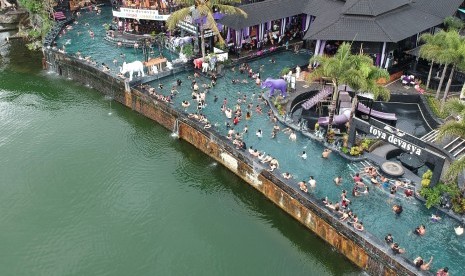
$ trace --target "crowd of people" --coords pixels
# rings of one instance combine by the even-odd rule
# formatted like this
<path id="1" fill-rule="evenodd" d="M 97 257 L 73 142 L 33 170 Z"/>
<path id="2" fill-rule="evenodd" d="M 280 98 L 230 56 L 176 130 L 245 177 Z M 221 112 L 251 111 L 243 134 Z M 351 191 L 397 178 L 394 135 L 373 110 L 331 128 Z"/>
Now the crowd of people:
<path id="1" fill-rule="evenodd" d="M 271 172 L 280 169 L 280 163 L 277 158 L 264 151 L 252 146 L 247 147 L 245 139 L 250 132 L 247 122 L 255 116 L 266 116 L 272 128 L 270 133 L 266 133 L 260 128 L 253 132 L 259 140 L 268 137 L 273 140 L 279 135 L 287 135 L 290 142 L 295 142 L 297 138 L 296 132 L 290 128 L 281 129 L 277 119 L 271 109 L 263 115 L 263 109 L 268 103 L 264 98 L 263 93 L 244 93 L 238 92 L 237 96 L 229 99 L 225 97 L 222 102 L 214 92 L 218 80 L 214 74 L 207 80 L 196 73 L 188 77 L 191 82 L 191 99 L 182 101 L 181 106 L 191 119 L 195 120 L 203 125 L 205 129 L 214 127 L 203 111 L 207 108 L 218 109 L 224 116 L 224 124 L 227 130 L 225 135 L 238 150 L 242 150 L 250 155 L 255 160 L 264 166 Z M 394 197 L 401 189 L 406 199 L 414 196 L 412 187 L 406 183 L 398 180 L 394 181 L 387 178 L 380 174 L 374 166 L 367 166 L 362 170 L 354 175 L 352 190 L 342 190 L 338 200 L 332 203 L 326 196 L 322 201 L 325 206 L 335 214 L 339 220 L 349 224 L 357 231 L 365 231 L 363 223 L 350 207 L 351 201 L 348 197 L 349 192 L 354 198 L 368 195 L 370 191 L 369 183 L 386 190 Z M 140 85 L 140 89 L 159 101 L 173 104 L 178 92 L 178 88 L 183 85 L 183 80 L 177 79 L 176 83 L 172 84 L 170 89 L 164 90 L 164 84 L 160 82 L 157 88 L 147 84 Z M 231 80 L 232 84 L 247 83 L 252 79 L 257 86 L 261 84 L 261 75 L 264 65 L 255 68 L 244 62 L 237 69 L 240 74 L 248 75 L 244 78 Z M 297 188 L 305 193 L 316 189 L 317 181 L 312 175 L 307 179 L 297 182 Z M 391 234 L 388 234 L 385 239 L 394 254 L 405 254 L 405 249 L 395 242 Z M 422 270 L 430 270 L 433 257 L 427 263 L 419 256 L 414 261 L 415 266 Z M 426 226 L 422 223 L 412 231 L 420 237 L 426 235 Z M 75 56 L 97 67 L 97 62 L 89 56 L 84 56 L 78 51 Z M 404 209 L 401 204 L 395 204 L 391 208 L 396 215 L 400 215 Z M 280 172 L 281 176 L 287 180 L 295 178 L 290 172 Z M 343 184 L 343 178 L 339 175 L 334 178 L 334 183 L 339 186 Z M 329 158 L 331 150 L 326 149 L 321 153 L 321 158 Z M 111 70 L 107 64 L 101 62 L 101 71 L 110 72 Z M 438 271 L 438 275 L 448 275 L 448 268 L 446 267 Z M 298 156 L 303 160 L 307 160 L 308 154 L 304 151 Z M 430 219 L 435 222 L 439 222 L 441 218 L 436 214 Z M 89 28 L 89 37 L 93 39 L 93 33 Z M 274 59 L 270 59 L 270 65 L 275 63 Z M 114 65 L 118 64 L 119 60 L 115 58 Z M 124 54 L 119 57 L 124 62 Z M 233 67 L 231 71 L 235 72 L 237 68 Z M 455 231 L 463 231 L 463 227 Z M 363 177 L 370 180 L 366 182 Z M 208 98 L 208 94 L 214 94 Z"/>

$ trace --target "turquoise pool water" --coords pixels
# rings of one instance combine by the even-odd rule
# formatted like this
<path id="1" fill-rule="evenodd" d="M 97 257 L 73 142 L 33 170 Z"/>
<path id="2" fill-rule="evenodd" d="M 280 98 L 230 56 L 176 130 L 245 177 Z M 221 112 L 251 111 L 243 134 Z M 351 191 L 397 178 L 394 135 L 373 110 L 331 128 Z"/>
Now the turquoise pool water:
<path id="1" fill-rule="evenodd" d="M 76 18 L 77 24 L 72 24 L 72 30 L 67 30 L 56 39 L 57 46 L 60 50 L 64 45 L 66 53 L 73 54 L 80 52 L 83 57 L 89 56 L 96 61 L 99 66 L 103 63 L 109 66 L 113 73 L 116 71 L 123 61 L 132 62 L 137 60 L 142 61 L 144 60 L 142 49 L 137 49 L 122 47 L 118 48 L 113 44 L 104 40 L 106 32 L 104 25 L 112 22 L 112 12 L 110 7 L 104 6 L 100 15 L 98 15 L 94 12 L 90 12 L 86 10 L 81 10 L 81 16 Z M 170 60 L 177 58 L 177 55 L 165 49 L 162 54 Z M 149 58 L 159 56 L 158 47 L 155 46 Z M 94 39 L 91 39 L 89 32 L 91 29 L 94 33 Z M 115 65 L 113 61 L 115 58 L 119 62 Z M 124 54 L 124 59 L 120 56 Z"/>
<path id="2" fill-rule="evenodd" d="M 351 164 L 336 154 L 331 154 L 329 159 L 321 159 L 322 145 L 299 134 L 296 142 L 291 142 L 285 134 L 281 132 L 272 140 L 271 135 L 273 124 L 266 115 L 269 109 L 263 103 L 258 101 L 258 97 L 263 90 L 256 86 L 245 74 L 228 70 L 224 78 L 219 79 L 216 87 L 212 88 L 206 97 L 207 107 L 202 111 L 220 133 L 227 134 L 226 117 L 220 110 L 224 97 L 228 100 L 228 107 L 234 109 L 238 98 L 247 95 L 247 102 L 241 104 L 244 119 L 237 125 L 236 130 L 242 132 L 246 124 L 250 132 L 243 137 L 246 144 L 270 154 L 279 160 L 280 168 L 276 173 L 288 171 L 294 176 L 295 180 L 308 180 L 309 176 L 314 176 L 318 186 L 311 192 L 318 198 L 328 197 L 333 202 L 338 201 L 342 188 L 351 191 L 352 187 L 351 177 L 357 164 Z M 453 229 L 457 222 L 444 216 L 440 223 L 431 223 L 430 216 L 436 211 L 427 209 L 419 202 L 401 197 L 390 199 L 387 192 L 371 186 L 370 195 L 356 198 L 349 196 L 352 201 L 350 207 L 364 223 L 366 230 L 378 238 L 382 245 L 384 236 L 388 233 L 392 233 L 395 241 L 407 250 L 405 257 L 412 260 L 420 254 L 424 259 L 434 255 L 433 268 L 448 266 L 453 273 L 465 269 L 465 248 L 462 237 L 456 236 Z M 115 70 L 112 60 L 116 57 L 121 64 L 120 53 L 125 53 L 127 61 L 142 60 L 142 51 L 136 52 L 132 49 L 118 48 L 103 41 L 105 31 L 102 25 L 111 21 L 111 14 L 107 8 L 100 16 L 84 13 L 72 30 L 58 39 L 58 46 L 65 44 L 67 53 L 81 52 L 83 56 L 90 55 L 99 63 L 104 62 Z M 275 63 L 271 63 L 268 57 L 249 63 L 254 71 L 260 71 L 261 78 L 276 77 L 284 66 L 293 67 L 298 64 L 307 64 L 309 56 L 302 54 L 296 55 L 290 52 L 274 54 Z M 188 100 L 192 103 L 187 112 L 195 112 L 196 105 L 191 97 L 190 79 L 191 73 L 183 73 L 151 82 L 152 87 L 158 87 L 160 82 L 165 88 L 156 92 L 169 96 L 171 86 L 175 84 L 178 78 L 184 82 L 181 86 L 176 88 L 179 93 L 174 100 L 174 107 L 182 110 L 181 101 Z M 415 236 L 411 231 L 420 224 L 426 224 L 427 234 L 422 237 Z M 390 209 L 394 203 L 403 204 L 404 210 L 400 216 L 395 216 Z M 253 104 L 251 120 L 244 120 L 248 102 Z M 337 175 L 341 175 L 344 181 L 342 186 L 333 185 L 333 178 Z M 231 84 L 232 79 L 247 79 L 249 83 Z M 259 103 L 263 109 L 263 115 L 255 113 L 255 107 Z M 95 39 L 91 40 L 87 32 L 91 27 L 95 34 Z M 263 132 L 263 138 L 257 138 L 254 133 L 260 128 Z M 207 83 L 211 81 L 201 77 L 196 79 L 199 84 Z M 298 156 L 305 150 L 309 157 L 306 161 Z M 292 187 L 300 192 L 294 180 L 289 182 Z M 218 96 L 218 101 L 214 102 L 214 95 Z M 87 21 L 91 26 L 84 26 Z M 278 124 L 283 129 L 284 125 Z"/>
<path id="3" fill-rule="evenodd" d="M 247 103 L 240 104 L 243 114 L 243 120 L 234 128 L 241 133 L 247 124 L 249 131 L 244 137 L 247 147 L 252 146 L 277 158 L 280 164 L 279 174 L 286 171 L 290 172 L 296 180 L 307 180 L 313 175 L 317 182 L 317 188 L 311 192 L 318 198 L 328 197 L 331 201 L 336 202 L 339 198 L 342 189 L 346 189 L 350 193 L 353 186 L 351 176 L 362 165 L 349 163 L 338 155 L 333 153 L 328 160 L 320 157 L 324 147 L 319 143 L 299 134 L 296 142 L 291 142 L 286 134 L 279 132 L 275 139 L 270 138 L 274 123 L 267 118 L 268 107 L 258 100 L 258 95 L 269 90 L 263 90 L 244 74 L 228 69 L 225 77 L 219 79 L 216 86 L 207 93 L 206 100 L 207 106 L 202 111 L 218 131 L 226 136 L 227 130 L 225 124 L 228 120 L 233 125 L 220 110 L 225 96 L 228 102 L 227 106 L 233 110 L 236 105 L 237 99 L 247 95 Z M 446 217 L 439 223 L 432 223 L 430 217 L 436 211 L 426 209 L 423 204 L 414 199 L 406 199 L 400 194 L 395 198 L 389 198 L 388 192 L 372 186 L 368 196 L 355 197 L 349 196 L 352 201 L 350 207 L 358 216 L 364 224 L 367 231 L 375 235 L 383 245 L 384 237 L 387 233 L 393 234 L 395 241 L 407 250 L 405 257 L 411 260 L 420 255 L 424 258 L 434 257 L 433 265 L 434 269 L 447 265 L 453 271 L 458 271 L 465 268 L 465 247 L 463 243 L 463 237 L 456 236 L 453 227 L 457 225 L 456 221 Z M 308 63 L 308 56 L 302 54 L 296 55 L 290 52 L 274 54 L 275 65 L 269 61 L 271 57 L 264 58 L 250 63 L 254 71 L 259 71 L 263 79 L 277 76 L 283 67 Z M 196 111 L 196 103 L 191 96 L 191 80 L 193 72 L 179 74 L 152 82 L 151 86 L 157 88 L 160 82 L 164 86 L 163 90 L 155 89 L 165 95 L 170 95 L 170 88 L 175 84 L 177 79 L 181 79 L 183 83 L 180 87 L 176 87 L 179 93 L 175 96 L 173 106 L 182 111 L 181 102 L 185 100 L 192 102 L 187 112 L 192 113 Z M 427 230 L 427 235 L 420 237 L 413 234 L 414 227 L 425 223 Z M 396 216 L 391 210 L 392 204 L 402 204 L 405 209 L 400 216 Z M 244 120 L 248 102 L 253 104 L 251 120 Z M 344 180 L 342 186 L 336 186 L 333 181 L 336 175 L 341 175 Z M 231 79 L 248 80 L 248 84 L 232 84 Z M 209 79 L 201 77 L 196 79 L 200 85 L 210 83 Z M 258 114 L 254 109 L 258 103 L 263 109 L 263 115 Z M 300 157 L 301 151 L 307 151 L 308 159 L 303 161 Z M 258 138 L 255 134 L 258 129 L 263 130 L 263 138 Z M 300 192 L 294 179 L 288 183 Z M 215 94 L 219 99 L 214 103 Z M 280 128 L 284 129 L 285 125 L 279 124 Z"/>

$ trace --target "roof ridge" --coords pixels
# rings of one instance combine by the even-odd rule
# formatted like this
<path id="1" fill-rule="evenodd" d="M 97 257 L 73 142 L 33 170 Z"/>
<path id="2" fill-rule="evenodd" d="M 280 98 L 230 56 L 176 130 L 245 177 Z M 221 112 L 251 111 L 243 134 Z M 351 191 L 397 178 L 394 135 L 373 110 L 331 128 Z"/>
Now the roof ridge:
<path id="1" fill-rule="evenodd" d="M 343 13 L 347 12 L 349 10 L 355 6 L 355 4 L 359 2 L 361 0 L 354 0 L 352 4 L 352 5 L 345 7 L 345 4 L 342 9 L 343 9 Z"/>
<path id="2" fill-rule="evenodd" d="M 393 37 L 390 37 L 392 36 L 388 33 L 386 31 L 379 23 L 377 20 L 374 20 L 374 21 L 378 26 L 384 33 L 387 37 L 389 37 L 391 41 L 394 41 Z"/>
<path id="3" fill-rule="evenodd" d="M 372 16 L 376 16 L 375 11 L 373 5 L 373 0 L 365 0 L 368 1 L 368 5 L 370 10 L 371 10 L 371 14 Z"/>

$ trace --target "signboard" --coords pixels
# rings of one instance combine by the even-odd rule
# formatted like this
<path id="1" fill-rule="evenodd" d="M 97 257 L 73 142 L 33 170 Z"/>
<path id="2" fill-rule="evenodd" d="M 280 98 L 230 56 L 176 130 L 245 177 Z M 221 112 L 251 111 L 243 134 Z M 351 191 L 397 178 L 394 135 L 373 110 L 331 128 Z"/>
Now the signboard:
<path id="1" fill-rule="evenodd" d="M 182 29 L 193 35 L 198 35 L 201 33 L 197 33 L 197 26 L 187 21 L 190 17 L 187 17 L 187 19 L 183 21 L 181 21 L 176 25 Z M 205 31 L 204 29 L 204 36 L 205 38 L 210 37 L 214 35 L 212 31 L 210 29 L 206 29 Z"/>
<path id="2" fill-rule="evenodd" d="M 130 18 L 140 20 L 149 20 L 162 21 L 166 21 L 170 15 L 160 15 L 158 11 L 159 10 L 143 9 L 122 8 L 121 7 L 119 11 L 115 10 L 113 10 L 113 15 L 114 17 L 125 18 Z"/>
<path id="3" fill-rule="evenodd" d="M 423 148 L 415 144 L 405 140 L 401 138 L 405 135 L 405 133 L 397 129 L 386 125 L 386 126 L 383 130 L 376 127 L 370 124 L 369 133 L 373 135 L 377 138 L 385 141 L 405 151 L 418 156 L 421 156 L 423 152 Z"/>
<path id="4" fill-rule="evenodd" d="M 349 131 L 349 140 L 348 138 L 349 145 L 354 145 L 357 131 L 361 131 L 368 134 L 374 135 L 375 137 L 395 146 L 404 151 L 421 158 L 434 167 L 433 174 L 430 185 L 435 185 L 440 179 L 440 178 L 446 157 L 438 153 L 441 149 L 432 147 L 423 141 L 403 131 L 372 118 L 367 122 L 356 117 L 352 119 L 351 127 Z"/>

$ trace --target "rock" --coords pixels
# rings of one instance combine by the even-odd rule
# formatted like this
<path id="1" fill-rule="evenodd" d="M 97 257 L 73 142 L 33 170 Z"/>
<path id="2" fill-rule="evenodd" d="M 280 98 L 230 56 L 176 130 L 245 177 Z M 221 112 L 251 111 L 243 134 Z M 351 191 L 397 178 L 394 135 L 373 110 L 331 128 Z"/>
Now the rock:
<path id="1" fill-rule="evenodd" d="M 22 18 L 27 15 L 27 11 L 25 10 L 20 9 L 16 10 L 11 10 L 4 13 L 0 13 L 0 24 L 12 24 L 19 23 L 21 19 Z"/>

